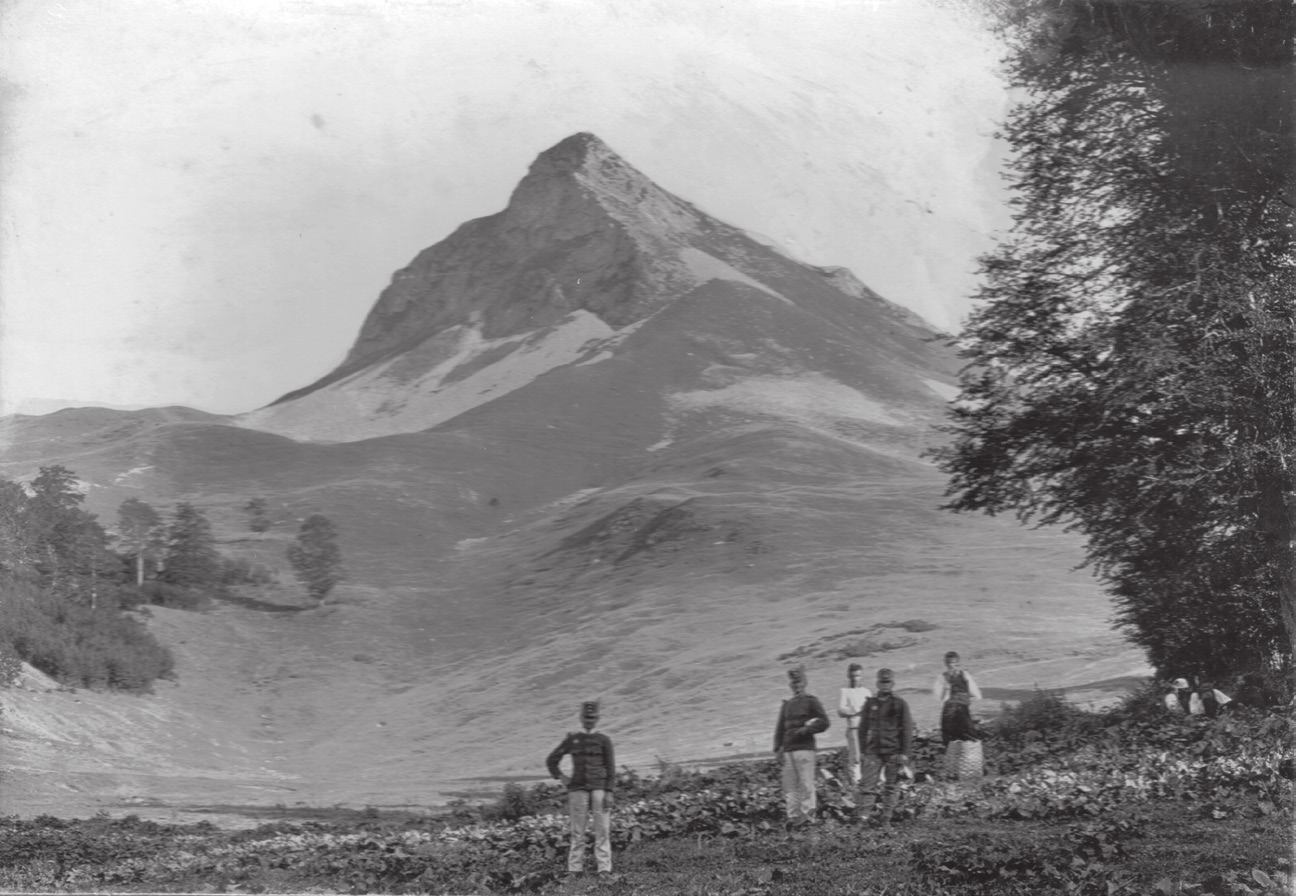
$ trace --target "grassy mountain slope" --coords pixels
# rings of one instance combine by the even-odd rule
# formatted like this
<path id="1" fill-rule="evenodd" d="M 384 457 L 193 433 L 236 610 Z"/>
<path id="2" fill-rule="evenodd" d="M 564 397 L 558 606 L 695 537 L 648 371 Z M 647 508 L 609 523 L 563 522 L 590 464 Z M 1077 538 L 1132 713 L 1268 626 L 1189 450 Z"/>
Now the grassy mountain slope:
<path id="1" fill-rule="evenodd" d="M 925 692 L 945 650 L 958 649 L 990 694 L 1066 685 L 1095 700 L 1144 663 L 1108 629 L 1109 606 L 1090 577 L 1073 569 L 1080 556 L 1070 537 L 941 512 L 943 481 L 921 454 L 932 445 L 957 362 L 925 326 L 842 271 L 801 265 L 655 187 L 591 135 L 576 135 L 540 157 L 506 211 L 419 255 L 382 296 L 347 367 L 272 406 L 234 420 L 177 409 L 124 413 L 92 409 L 0 421 L 0 476 L 27 479 L 40 464 L 64 463 L 87 483 L 87 505 L 110 523 L 120 500 L 191 501 L 209 512 L 225 552 L 279 568 L 280 587 L 200 616 L 159 615 L 153 625 L 180 653 L 178 684 L 129 704 L 95 694 L 61 709 L 104 737 L 72 748 L 85 761 L 111 767 L 109 740 L 140 760 L 129 787 L 173 805 L 216 799 L 220 786 L 183 793 L 192 765 L 167 763 L 173 737 L 189 763 L 225 762 L 213 739 L 247 750 L 219 798 L 229 802 L 429 804 L 482 778 L 535 774 L 581 699 L 601 697 L 623 761 L 640 764 L 764 750 L 789 663 L 808 665 L 812 690 L 831 703 L 848 661 L 893 667 L 922 724 L 934 722 L 935 704 Z M 283 556 L 301 518 L 319 511 L 338 523 L 349 580 L 318 608 L 294 586 Z M 33 794 L 61 787 L 62 747 L 35 722 L 14 722 Z M 168 726 L 124 724 L 109 738 L 118 705 L 143 714 L 165 710 Z M 265 497 L 274 527 L 250 534 L 242 505 Z M 80 791 L 95 806 L 119 786 L 108 780 Z M 27 720 L 44 697 L 18 694 Z"/>

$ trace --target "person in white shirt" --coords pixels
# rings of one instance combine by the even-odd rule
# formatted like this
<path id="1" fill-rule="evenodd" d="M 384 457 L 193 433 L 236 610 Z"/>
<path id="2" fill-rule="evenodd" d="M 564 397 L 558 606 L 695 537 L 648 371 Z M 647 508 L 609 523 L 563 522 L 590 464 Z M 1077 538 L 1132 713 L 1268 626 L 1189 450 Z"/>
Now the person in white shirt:
<path id="1" fill-rule="evenodd" d="M 862 712 L 865 702 L 872 694 L 870 689 L 861 685 L 863 678 L 863 667 L 857 663 L 851 663 L 847 670 L 848 686 L 841 688 L 838 710 L 838 715 L 846 720 L 847 765 L 848 775 L 851 783 L 856 785 L 860 784 L 861 760 L 858 732 Z"/>
<path id="2" fill-rule="evenodd" d="M 1171 688 L 1165 696 L 1164 701 L 1166 708 L 1171 712 L 1187 714 L 1191 712 L 1191 701 L 1194 695 L 1191 691 L 1189 683 L 1185 678 L 1177 678 L 1171 684 Z"/>
<path id="3" fill-rule="evenodd" d="M 1228 704 L 1232 703 L 1232 699 L 1208 683 L 1204 683 L 1191 695 L 1189 712 L 1194 715 L 1205 715 L 1209 717 L 1216 717 Z"/>

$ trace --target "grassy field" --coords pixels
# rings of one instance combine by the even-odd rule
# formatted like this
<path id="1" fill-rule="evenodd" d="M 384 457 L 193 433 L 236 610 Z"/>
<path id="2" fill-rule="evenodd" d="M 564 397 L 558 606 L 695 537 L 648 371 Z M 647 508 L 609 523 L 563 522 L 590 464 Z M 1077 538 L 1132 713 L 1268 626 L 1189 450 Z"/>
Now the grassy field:
<path id="1" fill-rule="evenodd" d="M 1210 893 L 1214 896 L 1292 893 L 1292 731 L 1287 715 L 1252 713 L 1214 720 L 1174 718 L 1156 711 L 1155 695 L 1145 693 L 1119 708 L 1091 714 L 1041 692 L 995 720 L 984 778 L 960 782 L 939 779 L 939 742 L 922 739 L 914 755 L 920 781 L 905 786 L 897 822 L 885 829 L 857 821 L 852 792 L 838 783 L 836 750 L 821 753 L 820 820 L 805 832 L 785 833 L 774 764 L 768 759 L 699 772 L 664 766 L 658 776 L 622 775 L 613 823 L 616 871 L 611 876 L 565 876 L 566 825 L 557 786 L 512 784 L 489 805 L 461 804 L 438 816 L 363 811 L 320 821 L 266 823 L 255 830 L 227 831 L 208 824 L 171 826 L 137 819 L 0 819 L 0 890 L 56 892 L 578 893 L 779 896 L 786 894 L 1060 894 L 1118 896 Z"/>

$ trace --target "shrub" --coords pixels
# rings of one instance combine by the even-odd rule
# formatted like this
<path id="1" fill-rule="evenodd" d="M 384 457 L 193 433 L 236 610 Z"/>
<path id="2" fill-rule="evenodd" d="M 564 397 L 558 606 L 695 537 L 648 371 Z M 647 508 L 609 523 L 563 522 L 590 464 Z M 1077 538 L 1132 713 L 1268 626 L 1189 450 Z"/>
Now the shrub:
<path id="1" fill-rule="evenodd" d="M 999 739 L 1013 744 L 1035 739 L 1048 733 L 1061 731 L 1080 711 L 1066 702 L 1061 693 L 1037 689 L 1031 695 L 1015 705 L 1005 703 L 1001 708 L 1001 714 L 995 722 L 995 733 Z"/>
<path id="2" fill-rule="evenodd" d="M 22 660 L 12 650 L 0 648 L 0 687 L 8 687 L 14 685 L 22 671 Z"/>
<path id="3" fill-rule="evenodd" d="M 1162 716 L 1165 711 L 1164 699 L 1168 686 L 1163 686 L 1150 679 L 1131 691 L 1123 698 L 1117 711 L 1122 714 L 1137 717 L 1154 718 Z"/>
<path id="4" fill-rule="evenodd" d="M 154 680 L 171 674 L 175 665 L 171 653 L 137 620 L 119 612 L 114 599 L 92 609 L 71 597 L 40 589 L 36 584 L 7 577 L 0 581 L 0 653 L 15 656 L 66 685 L 131 690 L 145 690 Z"/>
<path id="5" fill-rule="evenodd" d="M 563 811 L 565 805 L 563 788 L 557 784 L 538 783 L 529 788 L 516 783 L 511 782 L 506 784 L 501 795 L 497 801 L 484 809 L 482 814 L 485 820 L 514 821 L 531 816 L 554 813 Z"/>

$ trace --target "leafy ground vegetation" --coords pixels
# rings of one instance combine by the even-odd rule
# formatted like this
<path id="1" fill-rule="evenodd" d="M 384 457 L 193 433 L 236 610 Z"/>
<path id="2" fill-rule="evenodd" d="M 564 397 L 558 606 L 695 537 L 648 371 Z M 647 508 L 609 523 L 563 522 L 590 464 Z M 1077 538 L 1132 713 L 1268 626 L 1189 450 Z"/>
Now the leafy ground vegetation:
<path id="1" fill-rule="evenodd" d="M 989 775 L 973 783 L 940 780 L 939 743 L 922 739 L 915 754 L 918 782 L 905 785 L 898 822 L 885 830 L 856 822 L 852 794 L 838 783 L 835 754 L 822 754 L 821 819 L 808 833 L 785 834 L 775 765 L 769 760 L 692 773 L 671 767 L 652 777 L 623 772 L 613 821 L 616 873 L 606 877 L 563 875 L 566 837 L 561 795 L 556 785 L 509 786 L 492 806 L 459 805 L 438 817 L 361 812 L 347 822 L 270 823 L 249 831 L 222 831 L 209 824 L 172 826 L 128 818 L 0 820 L 0 888 L 32 891 L 418 893 L 607 893 L 779 896 L 783 894 L 964 894 L 1133 896 L 1277 894 L 1291 892 L 1292 728 L 1287 715 L 1246 710 L 1220 719 L 1179 718 L 1157 711 L 1154 694 L 1144 694 L 1109 712 L 1089 713 L 1067 707 L 1056 697 L 1040 693 L 992 723 Z"/>

